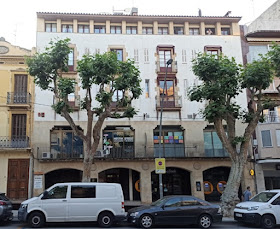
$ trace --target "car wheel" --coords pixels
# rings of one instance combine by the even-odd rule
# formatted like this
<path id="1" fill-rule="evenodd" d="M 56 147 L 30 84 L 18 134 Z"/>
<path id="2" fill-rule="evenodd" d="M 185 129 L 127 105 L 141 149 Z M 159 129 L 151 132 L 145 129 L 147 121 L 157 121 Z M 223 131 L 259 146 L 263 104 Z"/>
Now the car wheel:
<path id="1" fill-rule="evenodd" d="M 211 216 L 207 215 L 208 214 L 204 214 L 199 217 L 199 221 L 198 223 L 199 227 L 204 228 L 210 228 L 212 224 L 212 220 Z"/>
<path id="2" fill-rule="evenodd" d="M 267 229 L 274 228 L 275 224 L 275 220 L 272 216 L 268 215 L 264 215 L 262 218 L 261 223 L 262 227 Z"/>
<path id="3" fill-rule="evenodd" d="M 113 218 L 114 218 L 112 213 L 108 212 L 104 212 L 100 214 L 98 218 L 98 224 L 100 227 L 107 228 L 111 227 L 113 223 Z"/>
<path id="4" fill-rule="evenodd" d="M 142 216 L 141 217 L 139 223 L 142 228 L 151 228 L 153 225 L 153 220 L 152 216 L 148 215 L 144 215 Z"/>
<path id="5" fill-rule="evenodd" d="M 39 212 L 33 212 L 28 218 L 28 223 L 30 227 L 37 228 L 42 227 L 45 223 L 45 218 L 43 214 Z"/>

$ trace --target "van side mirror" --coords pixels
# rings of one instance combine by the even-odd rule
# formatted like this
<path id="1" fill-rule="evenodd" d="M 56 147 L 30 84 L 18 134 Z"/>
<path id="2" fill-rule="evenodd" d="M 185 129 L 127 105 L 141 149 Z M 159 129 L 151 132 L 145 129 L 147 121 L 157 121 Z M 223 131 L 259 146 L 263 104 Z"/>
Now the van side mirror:
<path id="1" fill-rule="evenodd" d="M 48 191 L 45 190 L 43 193 L 43 195 L 41 199 L 48 199 Z"/>

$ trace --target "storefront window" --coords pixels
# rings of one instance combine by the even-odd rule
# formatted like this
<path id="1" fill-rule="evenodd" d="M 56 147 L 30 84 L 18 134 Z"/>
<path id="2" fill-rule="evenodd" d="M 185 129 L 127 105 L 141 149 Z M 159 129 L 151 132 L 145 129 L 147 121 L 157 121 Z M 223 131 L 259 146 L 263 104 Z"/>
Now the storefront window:
<path id="1" fill-rule="evenodd" d="M 224 148 L 216 132 L 214 131 L 205 131 L 204 134 L 204 140 L 205 156 L 208 157 L 228 157 L 228 153 L 227 152 Z"/>
<path id="2" fill-rule="evenodd" d="M 134 130 L 131 129 L 131 127 L 107 127 L 103 132 L 103 149 L 106 153 L 107 157 L 122 158 L 130 158 L 134 156 Z"/>
<path id="3" fill-rule="evenodd" d="M 153 138 L 154 144 L 154 150 L 155 148 L 154 155 L 155 157 L 159 157 L 159 150 L 161 150 L 161 156 L 164 157 L 183 157 L 185 156 L 184 149 L 184 140 L 183 131 L 181 130 L 171 129 L 165 128 L 163 127 L 161 139 L 161 149 L 159 149 L 159 142 L 160 138 L 159 133 L 159 128 L 155 129 L 154 132 L 154 140 Z"/>

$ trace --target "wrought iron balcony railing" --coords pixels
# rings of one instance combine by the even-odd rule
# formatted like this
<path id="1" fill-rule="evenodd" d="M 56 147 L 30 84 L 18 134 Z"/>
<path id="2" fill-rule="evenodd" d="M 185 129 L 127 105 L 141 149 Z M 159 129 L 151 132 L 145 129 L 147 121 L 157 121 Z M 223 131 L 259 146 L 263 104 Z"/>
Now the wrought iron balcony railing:
<path id="1" fill-rule="evenodd" d="M 31 103 L 31 94 L 27 92 L 23 93 L 13 92 L 7 92 L 7 104 L 11 105 L 14 104 L 26 104 L 26 105 Z"/>
<path id="2" fill-rule="evenodd" d="M 158 74 L 159 73 L 165 73 L 166 71 L 166 66 L 163 66 L 161 62 L 160 61 L 156 61 L 156 66 Z M 173 61 L 171 65 L 171 66 L 168 67 L 167 72 L 172 73 L 177 73 L 177 61 Z"/>
<path id="3" fill-rule="evenodd" d="M 7 136 L 0 136 L 0 148 L 30 148 L 29 137 L 25 136 L 11 136 L 13 137 Z"/>
<path id="4" fill-rule="evenodd" d="M 163 102 L 161 96 L 156 96 L 155 98 L 156 104 L 156 108 L 160 108 L 161 107 L 161 103 L 163 103 L 163 108 L 181 108 L 182 106 L 182 98 L 181 96 L 177 96 L 171 97 L 172 96 L 166 97 L 164 97 L 163 100 Z"/>

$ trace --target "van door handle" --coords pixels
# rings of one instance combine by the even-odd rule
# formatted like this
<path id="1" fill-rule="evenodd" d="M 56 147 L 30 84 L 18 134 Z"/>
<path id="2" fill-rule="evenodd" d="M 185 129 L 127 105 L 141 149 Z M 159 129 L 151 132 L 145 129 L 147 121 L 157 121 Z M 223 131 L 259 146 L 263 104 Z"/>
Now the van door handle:
<path id="1" fill-rule="evenodd" d="M 65 199 L 61 201 L 65 202 L 68 200 Z"/>

